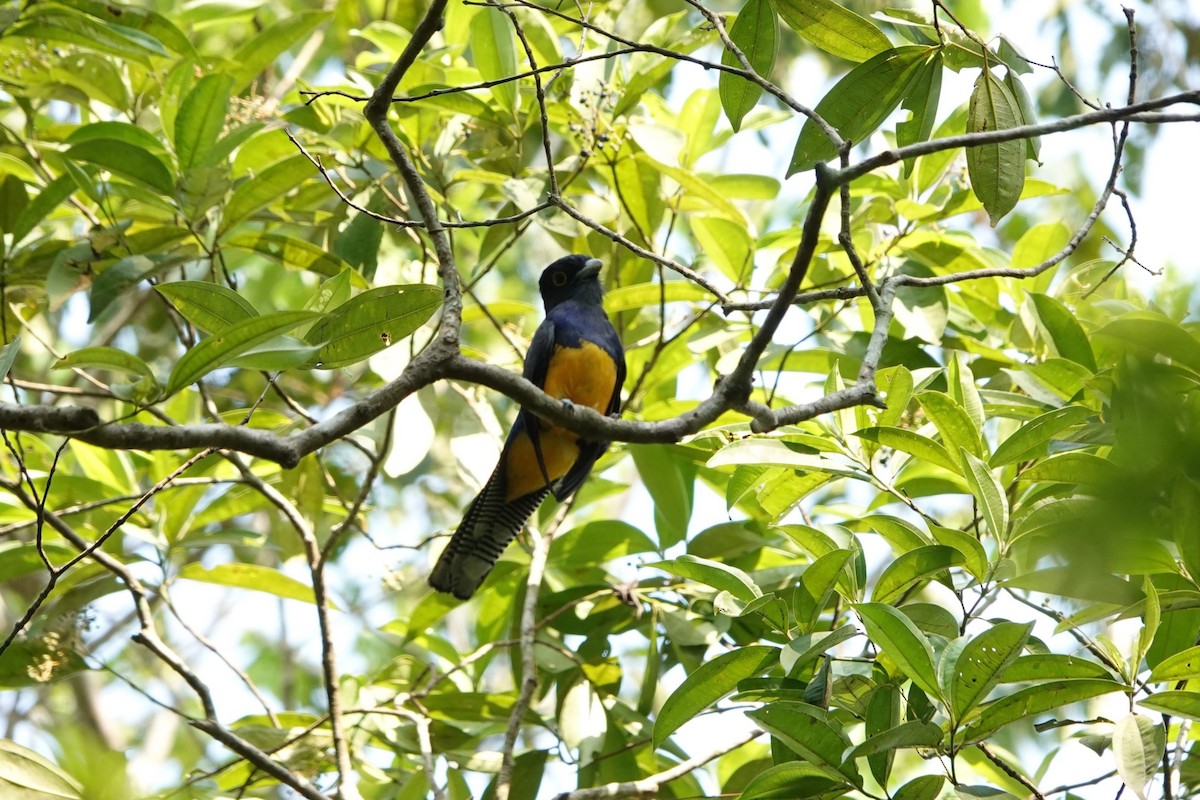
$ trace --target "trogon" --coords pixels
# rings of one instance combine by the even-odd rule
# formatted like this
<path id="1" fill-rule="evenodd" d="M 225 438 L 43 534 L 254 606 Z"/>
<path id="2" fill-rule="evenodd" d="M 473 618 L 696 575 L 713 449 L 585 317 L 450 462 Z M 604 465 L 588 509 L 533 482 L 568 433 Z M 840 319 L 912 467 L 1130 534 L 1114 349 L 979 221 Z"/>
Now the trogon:
<path id="1" fill-rule="evenodd" d="M 580 486 L 609 443 L 581 438 L 522 409 L 508 436 L 493 474 L 471 505 L 428 578 L 432 588 L 466 600 L 477 590 L 501 554 L 547 495 L 552 493 L 559 502 L 568 499 Z M 525 359 L 523 375 L 549 395 L 568 403 L 590 407 L 605 415 L 616 413 L 626 372 L 623 347 L 602 306 L 601 261 L 581 255 L 569 255 L 554 262 L 544 270 L 538 283 L 547 315 L 536 331 Z"/>

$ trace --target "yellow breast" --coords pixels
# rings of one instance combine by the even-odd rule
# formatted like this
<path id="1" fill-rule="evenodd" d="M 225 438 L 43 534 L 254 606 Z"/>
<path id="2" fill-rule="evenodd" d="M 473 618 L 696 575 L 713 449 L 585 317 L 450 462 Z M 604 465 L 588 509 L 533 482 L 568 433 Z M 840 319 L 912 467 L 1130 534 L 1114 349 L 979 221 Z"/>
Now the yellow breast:
<path id="1" fill-rule="evenodd" d="M 612 356 L 600 347 L 590 342 L 583 342 L 580 347 L 556 347 L 549 364 L 543 388 L 546 393 L 553 397 L 568 400 L 577 405 L 588 406 L 603 414 L 607 412 L 616 380 L 616 367 Z"/>

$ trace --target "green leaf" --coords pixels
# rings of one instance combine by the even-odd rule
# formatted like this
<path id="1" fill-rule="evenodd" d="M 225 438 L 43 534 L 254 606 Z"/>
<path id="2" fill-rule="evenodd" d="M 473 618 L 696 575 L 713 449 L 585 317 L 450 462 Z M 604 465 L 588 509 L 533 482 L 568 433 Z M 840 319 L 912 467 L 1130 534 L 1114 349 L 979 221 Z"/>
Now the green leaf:
<path id="1" fill-rule="evenodd" d="M 1110 574 L 1090 571 L 1082 581 L 1077 569 L 1065 567 L 1048 567 L 1017 576 L 1004 582 L 1004 586 L 1092 601 L 1126 605 L 1144 600 L 1142 592 L 1129 582 Z"/>
<path id="2" fill-rule="evenodd" d="M 847 564 L 854 553 L 847 549 L 838 549 L 820 556 L 801 573 L 799 582 L 793 594 L 793 607 L 796 620 L 802 631 L 811 631 L 817 622 Z"/>
<path id="3" fill-rule="evenodd" d="M 277 372 L 300 367 L 310 363 L 317 356 L 320 346 L 312 345 L 294 335 L 280 335 L 253 347 L 229 362 L 231 367 Z"/>
<path id="4" fill-rule="evenodd" d="M 846 754 L 846 761 L 902 748 L 919 747 L 935 747 L 942 742 L 943 734 L 940 727 L 931 723 L 918 720 L 912 720 L 870 737 Z"/>
<path id="5" fill-rule="evenodd" d="M 212 163 L 208 156 L 224 127 L 233 81 L 231 77 L 218 73 L 203 76 L 184 99 L 177 113 L 174 123 L 175 149 L 181 170 L 186 171 L 194 166 Z"/>
<path id="6" fill-rule="evenodd" d="M 15 230 L 17 223 L 28 204 L 29 200 L 25 182 L 14 174 L 6 174 L 0 182 L 0 235 Z"/>
<path id="7" fill-rule="evenodd" d="M 130 27 L 109 21 L 102 21 L 71 8 L 56 4 L 37 4 L 26 20 L 8 27 L 5 31 L 6 37 L 13 37 L 15 42 L 20 36 L 36 42 L 58 41 L 79 45 L 85 48 L 145 64 L 153 56 L 167 57 L 168 53 L 156 39 Z"/>
<path id="8" fill-rule="evenodd" d="M 224 241 L 224 246 L 251 250 L 281 264 L 288 269 L 309 271 L 331 278 L 350 267 L 338 257 L 319 246 L 306 241 L 285 235 L 262 231 L 264 232 L 243 232 L 231 236 Z"/>
<path id="9" fill-rule="evenodd" d="M 238 563 L 221 564 L 209 569 L 198 563 L 189 563 L 181 570 L 178 578 L 268 593 L 283 598 L 315 603 L 315 597 L 311 587 L 274 569 L 254 564 Z"/>
<path id="10" fill-rule="evenodd" d="M 763 466 L 778 466 L 807 471 L 817 471 L 840 477 L 858 477 L 858 473 L 838 462 L 794 449 L 780 439 L 764 437 L 752 437 L 734 441 L 717 451 L 707 462 L 708 467 L 734 466 L 748 464 Z"/>
<path id="11" fill-rule="evenodd" d="M 985 705 L 974 723 L 963 732 L 960 742 L 964 745 L 990 738 L 996 731 L 1012 722 L 1072 703 L 1115 692 L 1130 692 L 1129 686 L 1111 680 L 1084 679 L 1053 681 L 1025 688 Z"/>
<path id="12" fill-rule="evenodd" d="M 772 0 L 772 4 L 786 24 L 803 37 L 825 52 L 851 61 L 862 62 L 891 47 L 889 39 L 875 24 L 831 0 Z"/>
<path id="13" fill-rule="evenodd" d="M 699 302 L 712 300 L 712 294 L 707 290 L 689 281 L 669 280 L 662 283 L 644 283 L 622 286 L 607 292 L 604 297 L 604 309 L 610 314 L 639 309 L 664 303 L 686 301 Z"/>
<path id="14" fill-rule="evenodd" d="M 894 552 L 903 552 L 934 543 L 930 537 L 922 530 L 911 522 L 895 517 L 884 515 L 872 515 L 861 520 L 877 533 L 884 537 L 892 547 Z"/>
<path id="15" fill-rule="evenodd" d="M 896 130 L 897 146 L 902 147 L 928 140 L 932 134 L 939 105 L 943 74 L 943 60 L 940 48 L 933 57 L 919 64 L 912 77 L 909 89 L 902 102 L 900 107 L 911 112 L 908 120 L 897 123 Z M 916 158 L 905 159 L 903 173 L 905 178 L 910 177 Z"/>
<path id="16" fill-rule="evenodd" d="M 789 640 L 780 656 L 780 664 L 790 676 L 797 667 L 802 667 L 821 654 L 859 634 L 858 630 L 852 625 L 845 625 L 833 631 L 821 631 Z"/>
<path id="17" fill-rule="evenodd" d="M 943 775 L 923 775 L 912 780 L 903 785 L 893 796 L 893 800 L 934 800 L 940 795 L 945 779 Z"/>
<path id="18" fill-rule="evenodd" d="M 1033 101 L 1014 69 L 1010 66 L 1005 75 L 1004 84 L 1009 90 L 1016 101 L 1021 125 L 1031 125 L 1037 122 Z M 1032 137 L 1026 140 L 1026 158 L 1039 162 L 1040 146 L 1040 137 Z M 1018 56 L 1012 60 L 1028 69 L 1027 64 Z M 1007 40 L 1001 38 L 1001 47 L 1008 45 Z"/>
<path id="19" fill-rule="evenodd" d="M 890 606 L 879 603 L 864 603 L 853 605 L 867 629 L 870 639 L 899 666 L 903 673 L 931 697 L 940 697 L 941 693 L 937 685 L 932 648 L 926 638 L 909 618 Z"/>
<path id="20" fill-rule="evenodd" d="M 914 384 L 912 373 L 901 364 L 893 367 L 880 371 L 877 381 L 886 394 L 887 408 L 878 415 L 877 422 L 880 427 L 895 427 L 904 415 L 913 394 Z"/>
<path id="21" fill-rule="evenodd" d="M 778 663 L 779 653 L 778 648 L 759 645 L 748 645 L 726 653 L 704 663 L 690 674 L 672 693 L 664 703 L 654 724 L 653 741 L 656 748 L 683 724 L 735 689 L 739 681 L 764 673 Z"/>
<path id="22" fill-rule="evenodd" d="M 425 323 L 442 302 L 442 292 L 439 287 L 422 284 L 381 286 L 364 292 L 331 311 L 310 329 L 304 337 L 309 343 L 322 346 L 310 365 L 322 369 L 336 369 L 359 362 L 408 337 Z"/>
<path id="23" fill-rule="evenodd" d="M 241 222 L 282 196 L 313 175 L 314 167 L 304 154 L 295 154 L 268 167 L 237 187 L 234 191 L 224 209 L 219 231 L 222 235 Z"/>
<path id="24" fill-rule="evenodd" d="M 169 169 L 161 159 L 146 149 L 117 139 L 91 139 L 72 146 L 64 153 L 68 159 L 96 164 L 108 171 L 149 187 L 165 195 L 173 192 L 174 180 Z"/>
<path id="25" fill-rule="evenodd" d="M 976 536 L 968 532 L 936 526 L 931 526 L 931 531 L 934 538 L 939 544 L 953 548 L 963 556 L 962 566 L 977 580 L 982 581 L 987 572 L 989 562 L 987 552 Z"/>
<path id="26" fill-rule="evenodd" d="M 308 311 L 284 311 L 264 315 L 245 320 L 201 341 L 185 353 L 175 365 L 168 380 L 166 394 L 170 395 L 195 382 L 213 370 L 220 368 L 257 345 L 289 331 L 317 316 Z"/>
<path id="27" fill-rule="evenodd" d="M 947 370 L 948 395 L 966 411 L 976 430 L 982 430 L 986 417 L 985 412 L 974 374 L 969 365 L 967 354 L 957 350 L 949 359 Z"/>
<path id="28" fill-rule="evenodd" d="M 273 25 L 249 38 L 233 56 L 231 61 L 237 66 L 232 70 L 233 86 L 231 94 L 240 96 L 253 80 L 258 76 L 283 53 L 313 33 L 319 27 L 330 20 L 332 13 L 325 11 L 301 11 L 285 15 Z"/>
<path id="29" fill-rule="evenodd" d="M 975 497 L 984 521 L 987 525 L 989 532 L 999 541 L 1004 541 L 1007 535 L 1009 510 L 1007 496 L 992 470 L 981 460 L 962 447 L 960 454 L 965 468 L 963 474 Z"/>
<path id="30" fill-rule="evenodd" d="M 1165 747 L 1165 733 L 1161 724 L 1141 715 L 1130 715 L 1116 721 L 1113 731 L 1112 744 L 1118 774 L 1129 789 L 1141 800 L 1147 800 L 1146 786 L 1162 765 L 1162 758 Z"/>
<path id="31" fill-rule="evenodd" d="M 778 196 L 781 186 L 780 181 L 772 176 L 746 173 L 731 173 L 710 176 L 708 182 L 711 187 L 726 197 L 736 199 L 765 200 L 772 200 Z"/>
<path id="32" fill-rule="evenodd" d="M 840 776 L 857 786 L 862 783 L 854 761 L 843 762 L 842 755 L 850 745 L 844 733 L 824 719 L 824 712 L 819 708 L 802 703 L 786 702 L 775 702 L 747 712 L 746 716 L 754 720 L 761 728 L 777 738 L 811 764 L 827 770 L 831 780 Z"/>
<path id="33" fill-rule="evenodd" d="M 549 562 L 557 568 L 574 569 L 598 566 L 608 561 L 636 554 L 654 552 L 657 546 L 640 530 L 628 523 L 617 520 L 599 520 L 584 524 L 554 538 L 551 544 Z"/>
<path id="34" fill-rule="evenodd" d="M 180 55 L 195 56 L 197 52 L 187 37 L 173 22 L 156 12 L 131 5 L 114 3 L 97 0 L 75 0 L 73 5 L 84 10 L 89 14 L 110 24 L 117 24 L 139 32 L 155 42 L 159 43 Z"/>
<path id="35" fill-rule="evenodd" d="M 1068 452 L 1045 459 L 1019 474 L 1018 479 L 1022 481 L 1040 481 L 1088 485 L 1101 485 L 1109 483 L 1116 476 L 1116 469 L 1110 461 L 1090 453 L 1082 452 Z"/>
<path id="36" fill-rule="evenodd" d="M 61 175 L 40 189 L 23 209 L 15 221 L 11 230 L 14 244 L 24 239 L 33 229 L 40 222 L 68 198 L 78 188 L 71 175 Z"/>
<path id="37" fill-rule="evenodd" d="M 204 333 L 213 334 L 223 331 L 236 324 L 258 316 L 257 310 L 239 294 L 226 286 L 206 281 L 177 281 L 155 286 L 156 290 L 170 301 L 173 307 L 189 322 Z"/>
<path id="38" fill-rule="evenodd" d="M 659 222 L 662 217 L 661 176 L 652 159 L 639 159 L 631 155 L 622 155 L 612 168 L 614 185 L 620 187 L 620 197 L 622 210 L 632 223 L 640 238 L 647 242 L 651 240 Z"/>
<path id="39" fill-rule="evenodd" d="M 3 380 L 7 375 L 19 351 L 21 341 L 19 336 L 15 336 L 10 342 L 0 347 L 0 380 Z"/>
<path id="40" fill-rule="evenodd" d="M 966 151 L 968 170 L 972 191 L 988 213 L 993 227 L 1016 205 L 1024 188 L 1026 143 L 1020 140 L 967 147 Z M 1004 83 L 996 79 L 989 69 L 983 69 L 971 95 L 966 132 L 973 133 L 1001 130 L 1019 126 L 1021 122 L 1021 113 L 1016 99 Z"/>
<path id="41" fill-rule="evenodd" d="M 1139 700 L 1138 704 L 1144 708 L 1177 717 L 1200 721 L 1200 692 L 1171 690 L 1159 692 Z"/>
<path id="42" fill-rule="evenodd" d="M 900 726 L 902 718 L 902 698 L 899 686 L 893 683 L 885 683 L 879 685 L 870 693 L 863 716 L 866 740 L 886 733 Z M 868 764 L 872 775 L 880 786 L 888 785 L 896 754 L 895 749 L 886 749 L 868 754 Z M 848 753 L 847 760 L 853 756 Z"/>
<path id="43" fill-rule="evenodd" d="M 1014 433 L 1002 442 L 988 462 L 993 468 L 1045 456 L 1048 450 L 1048 444 L 1057 434 L 1082 422 L 1094 413 L 1090 409 L 1080 406 L 1064 406 L 1041 415 L 1027 422 Z"/>
<path id="44" fill-rule="evenodd" d="M 829 771 L 810 764 L 794 761 L 788 761 L 769 768 L 755 776 L 745 787 L 738 800 L 796 800 L 796 798 L 812 798 L 823 797 L 834 791 L 840 794 L 845 792 L 849 787 L 841 775 L 831 775 Z"/>
<path id="45" fill-rule="evenodd" d="M 79 800 L 81 788 L 75 780 L 43 756 L 10 740 L 0 738 L 0 789 L 6 797 L 13 797 L 19 800 Z"/>
<path id="46" fill-rule="evenodd" d="M 915 46 L 905 46 L 884 51 L 856 67 L 838 81 L 816 106 L 815 112 L 826 120 L 842 137 L 856 144 L 863 142 L 895 109 L 905 95 L 918 69 L 938 48 Z M 786 173 L 788 177 L 839 155 L 836 148 L 814 120 L 808 119 L 803 126 Z"/>
<path id="47" fill-rule="evenodd" d="M 948 450 L 940 444 L 909 429 L 893 427 L 874 427 L 859 430 L 854 435 L 910 455 L 921 460 L 944 468 L 956 474 L 961 474 L 963 467 L 952 458 Z"/>
<path id="48" fill-rule="evenodd" d="M 695 580 L 722 591 L 727 591 L 743 602 L 749 603 L 763 594 L 757 585 L 743 570 L 715 561 L 686 554 L 675 559 L 647 564 L 645 566 L 669 572 L 691 580 Z"/>
<path id="49" fill-rule="evenodd" d="M 689 223 L 701 252 L 715 263 L 722 273 L 736 284 L 743 284 L 753 266 L 754 246 L 744 224 L 720 217 L 704 217 L 694 216 L 689 218 Z"/>
<path id="50" fill-rule="evenodd" d="M 1028 295 L 1035 306 L 1040 323 L 1044 327 L 1050 338 L 1058 355 L 1081 365 L 1094 373 L 1097 368 L 1094 354 L 1089 338 L 1073 313 L 1059 301 L 1047 295 L 1034 293 Z"/>
<path id="51" fill-rule="evenodd" d="M 674 181 L 689 194 L 706 201 L 713 211 L 719 212 L 729 220 L 746 225 L 745 217 L 732 202 L 703 179 L 687 169 L 661 163 L 644 152 L 638 152 L 635 157 L 638 163 L 650 167 Z"/>
<path id="52" fill-rule="evenodd" d="M 968 414 L 962 407 L 946 394 L 932 391 L 917 392 L 915 397 L 927 416 L 937 429 L 948 452 L 957 453 L 961 449 L 965 449 L 973 455 L 980 456 L 984 455 L 980 434 Z"/>
<path id="53" fill-rule="evenodd" d="M 1009 266 L 1018 269 L 1027 269 L 1039 265 L 1062 250 L 1071 238 L 1072 230 L 1062 222 L 1052 222 L 1034 226 L 1025 232 L 1013 247 Z M 1053 275 L 1053 269 L 1048 272 Z"/>
<path id="54" fill-rule="evenodd" d="M 1001 622 L 970 640 L 947 667 L 950 677 L 947 699 L 952 710 L 954 720 L 961 721 L 986 697 L 999 682 L 1004 672 L 1019 655 L 1028 640 L 1033 623 L 1020 624 L 1009 622 Z"/>
<path id="55" fill-rule="evenodd" d="M 1017 657 L 1002 674 L 1000 682 L 1007 683 L 1087 678 L 1112 679 L 1112 673 L 1100 663 L 1076 657 L 1058 654 L 1032 654 Z"/>
<path id="56" fill-rule="evenodd" d="M 171 264 L 156 264 L 148 257 L 141 255 L 133 255 L 120 259 L 104 268 L 92 282 L 89 293 L 89 307 L 88 324 L 93 323 L 100 318 L 112 303 L 128 293 L 144 278 L 150 276 L 160 269 L 167 269 Z"/>
<path id="57" fill-rule="evenodd" d="M 118 121 L 103 121 L 84 125 L 75 129 L 65 140 L 66 144 L 72 145 L 97 139 L 117 140 L 157 154 L 164 151 L 163 142 L 151 132 L 132 124 Z"/>
<path id="58" fill-rule="evenodd" d="M 1130 669 L 1128 674 L 1137 675 L 1141 670 L 1141 665 L 1147 654 L 1160 625 L 1162 612 L 1159 594 L 1152 581 L 1147 575 L 1143 582 L 1143 591 L 1145 596 L 1144 609 L 1142 616 L 1142 623 L 1139 629 L 1135 647 L 1129 662 Z"/>
<path id="59" fill-rule="evenodd" d="M 1146 313 L 1132 313 L 1115 320 L 1097 331 L 1095 335 L 1104 337 L 1120 348 L 1159 354 L 1195 372 L 1200 372 L 1200 341 L 1179 324 L 1157 315 Z"/>
<path id="60" fill-rule="evenodd" d="M 963 560 L 962 555 L 955 549 L 940 545 L 930 545 L 906 552 L 888 563 L 878 580 L 872 594 L 872 601 L 877 604 L 892 604 L 901 599 L 915 584 L 925 582 L 946 572 L 950 567 L 962 565 Z"/>
<path id="61" fill-rule="evenodd" d="M 669 448 L 653 445 L 632 445 L 628 448 L 644 484 L 654 503 L 654 517 L 660 552 L 685 540 L 689 521 L 692 515 L 695 478 L 695 467 L 677 456 Z"/>
<path id="62" fill-rule="evenodd" d="M 54 365 L 54 369 L 78 368 L 83 369 L 104 369 L 127 373 L 147 378 L 154 379 L 154 374 L 150 367 L 138 356 L 115 348 L 104 346 L 82 348 L 70 353 L 57 360 Z"/>
<path id="63" fill-rule="evenodd" d="M 1171 496 L 1171 500 L 1173 537 L 1181 560 L 1188 574 L 1195 580 L 1200 574 L 1200 490 L 1192 481 L 1175 481 Z"/>
<path id="64" fill-rule="evenodd" d="M 46 566 L 42 558 L 43 552 L 52 564 L 61 565 L 77 555 L 78 551 L 62 545 L 43 543 L 40 552 L 37 543 L 24 543 L 12 541 L 0 544 L 0 583 L 33 574 L 46 572 Z"/>
<path id="65" fill-rule="evenodd" d="M 482 8 L 477 10 L 470 24 L 471 47 L 474 63 L 484 80 L 489 81 L 511 77 L 518 72 L 516 46 L 514 42 L 513 27 L 508 17 L 500 9 Z M 516 113 L 518 96 L 516 82 L 508 81 L 491 87 L 492 96 L 510 113 Z"/>
<path id="66" fill-rule="evenodd" d="M 1166 658 L 1157 664 L 1151 672 L 1149 681 L 1154 682 L 1160 682 L 1186 680 L 1200 678 L 1200 646 L 1194 646 Z"/>
<path id="67" fill-rule="evenodd" d="M 779 28 L 778 17 L 768 0 L 747 0 L 728 32 L 730 40 L 741 50 L 757 75 L 769 79 L 774 68 L 779 38 Z M 725 113 L 734 131 L 738 131 L 745 115 L 755 107 L 762 92 L 761 87 L 742 77 L 721 71 L 718 81 L 720 100 Z M 726 49 L 722 54 L 722 64 L 740 68 L 742 64 L 733 53 Z"/>

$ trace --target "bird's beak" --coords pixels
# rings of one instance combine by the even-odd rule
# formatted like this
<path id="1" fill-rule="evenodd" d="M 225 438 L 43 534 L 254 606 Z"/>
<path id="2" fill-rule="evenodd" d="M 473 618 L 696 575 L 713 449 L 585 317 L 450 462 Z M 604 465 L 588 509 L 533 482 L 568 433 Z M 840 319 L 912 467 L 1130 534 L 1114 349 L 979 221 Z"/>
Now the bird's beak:
<path id="1" fill-rule="evenodd" d="M 577 274 L 578 279 L 589 279 L 598 276 L 604 263 L 598 259 L 592 258 L 587 261 L 584 266 Z"/>

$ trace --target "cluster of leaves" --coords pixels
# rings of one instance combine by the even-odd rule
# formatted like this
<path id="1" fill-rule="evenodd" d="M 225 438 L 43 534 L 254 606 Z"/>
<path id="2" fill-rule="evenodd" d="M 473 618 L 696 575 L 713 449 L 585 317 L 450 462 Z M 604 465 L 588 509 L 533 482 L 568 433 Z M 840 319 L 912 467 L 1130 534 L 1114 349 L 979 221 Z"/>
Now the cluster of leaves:
<path id="1" fill-rule="evenodd" d="M 442 384 L 424 389 L 399 438 L 421 480 L 380 476 L 391 424 L 376 424 L 286 470 L 255 460 L 246 472 L 215 453 L 133 505 L 186 460 L 177 453 L 104 450 L 62 437 L 8 433 L 0 464 L 0 579 L 7 607 L 37 612 L 0 655 L 0 682 L 16 716 L 32 696 L 50 718 L 19 734 L 56 754 L 59 766 L 14 743 L 0 742 L 0 786 L 38 799 L 111 793 L 127 746 L 162 754 L 148 733 L 155 706 L 132 711 L 115 681 L 82 682 L 80 672 L 103 665 L 182 714 L 196 716 L 196 697 L 135 645 L 122 582 L 46 523 L 46 512 L 138 573 L 154 595 L 154 621 L 206 677 L 224 657 L 265 708 L 236 707 L 228 729 L 272 756 L 289 775 L 330 785 L 340 724 L 363 797 L 469 797 L 472 785 L 516 797 L 656 775 L 698 756 L 685 736 L 714 716 L 741 713 L 770 736 L 719 756 L 714 776 L 686 772 L 659 787 L 661 798 L 702 796 L 711 785 L 746 799 L 849 794 L 929 800 L 952 787 L 959 795 L 1028 794 L 1044 762 L 1075 758 L 1074 735 L 1110 763 L 1140 796 L 1166 760 L 1180 767 L 1176 797 L 1199 791 L 1200 767 L 1182 721 L 1200 719 L 1200 428 L 1200 341 L 1171 306 L 1149 311 L 1099 257 L 1095 234 L 1059 267 L 1024 281 L 994 275 L 955 283 L 958 273 L 1034 267 L 1064 248 L 1072 229 L 1034 217 L 1083 218 L 1076 194 L 1024 175 L 1034 140 L 934 152 L 858 178 L 849 189 L 852 244 L 872 275 L 948 279 L 948 284 L 899 288 L 878 379 L 888 409 L 855 408 L 758 436 L 733 415 L 677 446 L 614 446 L 564 518 L 548 505 L 537 523 L 555 536 L 535 614 L 537 692 L 526 709 L 518 648 L 530 560 L 514 547 L 466 607 L 424 588 L 425 558 L 394 558 L 388 595 L 361 577 L 386 545 L 409 545 L 454 524 L 472 488 L 452 449 L 514 410 Z M 0 10 L 0 368 L 23 403 L 52 403 L 88 392 L 105 418 L 185 425 L 221 421 L 287 433 L 390 378 L 389 345 L 415 352 L 442 290 L 427 284 L 433 249 L 408 226 L 379 221 L 416 216 L 356 98 L 404 51 L 418 18 L 387 23 L 285 4 L 148 8 L 75 0 Z M 445 220 L 472 296 L 515 299 L 467 306 L 463 331 L 470 352 L 513 361 L 537 321 L 529 288 L 535 265 L 564 250 L 606 260 L 607 307 L 629 352 L 626 417 L 654 422 L 691 410 L 690 387 L 730 371 L 756 329 L 756 316 L 713 313 L 714 304 L 778 289 L 802 240 L 801 225 L 775 207 L 780 178 L 711 168 L 730 148 L 774 141 L 798 113 L 760 82 L 730 70 L 685 93 L 676 56 L 742 69 L 716 25 L 691 9 L 598 3 L 588 36 L 561 10 L 450 4 L 441 33 L 404 75 L 390 120 Z M 722 25 L 759 77 L 774 79 L 815 46 L 840 77 L 813 107 L 841 138 L 859 146 L 881 128 L 900 145 L 1031 122 L 1024 62 L 1011 46 L 905 10 L 863 18 L 830 1 L 750 0 Z M 809 305 L 807 333 L 769 345 L 752 399 L 770 405 L 838 390 L 857 375 L 873 330 L 871 300 L 851 292 Z M 305 642 L 264 632 L 273 614 L 209 615 L 231 588 L 311 608 L 318 576 L 332 583 L 341 628 L 357 647 L 340 672 L 301 654 Z M 281 780 L 247 761 L 214 759 L 201 732 L 181 729 L 168 749 L 181 768 L 172 794 L 278 796 Z M 806 283 L 836 290 L 856 281 L 850 254 L 822 232 Z M 811 118 L 777 170 L 789 177 L 841 154 Z M 316 99 L 289 87 L 329 58 L 350 72 Z M 291 568 L 306 557 L 294 518 L 305 519 L 324 554 L 302 581 Z M 704 285 L 672 276 L 631 248 L 689 261 Z M 942 96 L 944 70 L 979 70 L 969 97 Z M 495 742 L 515 721 L 526 734 L 502 790 L 506 754 Z M 221 648 L 195 628 L 233 626 L 244 648 Z M 130 728 L 113 734 L 80 710 L 95 702 Z M 632 482 L 646 489 L 654 514 L 625 514 Z M 729 520 L 693 532 L 693 519 L 723 499 Z M 1134 617 L 1142 623 L 1132 642 L 1109 636 L 1107 626 Z M 993 248 L 972 233 L 981 211 L 998 227 Z M 353 712 L 331 721 L 323 685 Z M 551 64 L 539 87 L 511 76 Z M 402 542 L 379 534 L 389 519 L 404 522 Z M 419 445 L 414 418 L 434 427 L 432 444 Z M 563 210 L 544 206 L 557 185 Z M 1069 718 L 1034 728 L 1049 711 Z M 1103 711 L 1074 711 L 1103 696 Z M 896 108 L 910 117 L 885 131 Z"/>

